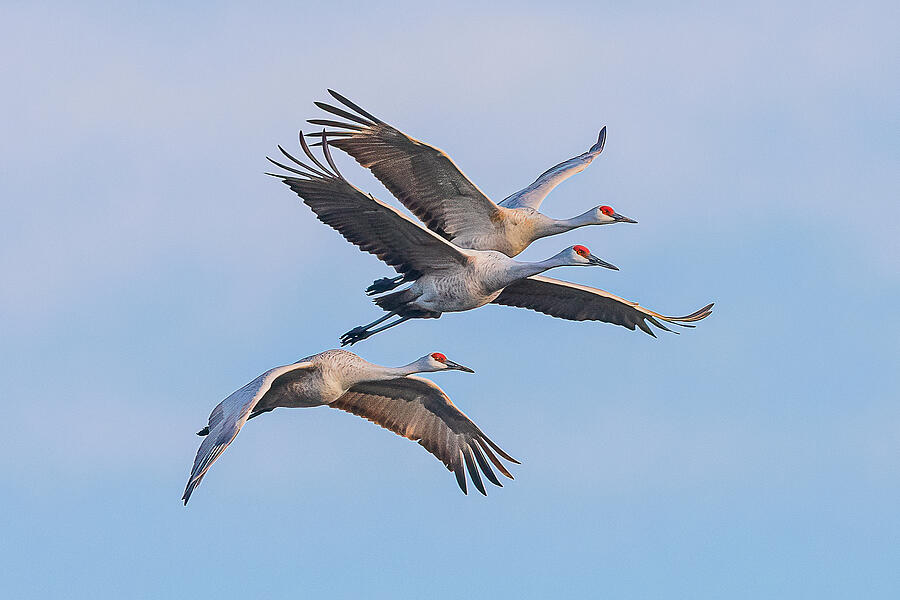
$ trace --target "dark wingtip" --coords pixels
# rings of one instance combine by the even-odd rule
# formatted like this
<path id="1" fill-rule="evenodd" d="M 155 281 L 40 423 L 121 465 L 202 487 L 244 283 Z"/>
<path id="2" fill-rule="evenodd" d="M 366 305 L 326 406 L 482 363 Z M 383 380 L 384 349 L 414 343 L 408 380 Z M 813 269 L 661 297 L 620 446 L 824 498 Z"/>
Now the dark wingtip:
<path id="1" fill-rule="evenodd" d="M 589 152 L 594 152 L 599 153 L 603 151 L 605 145 L 607 134 L 607 127 L 603 126 L 598 135 L 597 142 L 590 148 Z"/>
<path id="2" fill-rule="evenodd" d="M 715 303 L 711 303 L 689 315 L 676 319 L 682 321 L 693 322 L 698 321 L 704 319 L 710 315 L 713 307 Z"/>
<path id="3" fill-rule="evenodd" d="M 647 320 L 652 324 L 657 327 L 665 331 L 674 333 L 678 334 L 678 332 L 672 330 L 667 327 L 661 322 L 653 316 L 646 316 Z"/>
<path id="4" fill-rule="evenodd" d="M 201 436 L 205 436 L 209 434 L 209 426 L 206 426 L 196 433 L 196 435 Z"/>
<path id="5" fill-rule="evenodd" d="M 383 123 L 382 121 L 367 111 L 366 111 L 353 102 L 351 101 L 341 94 L 331 89 L 327 89 L 328 93 L 334 98 L 349 108 L 356 111 L 361 115 L 371 120 L 375 124 Z"/>

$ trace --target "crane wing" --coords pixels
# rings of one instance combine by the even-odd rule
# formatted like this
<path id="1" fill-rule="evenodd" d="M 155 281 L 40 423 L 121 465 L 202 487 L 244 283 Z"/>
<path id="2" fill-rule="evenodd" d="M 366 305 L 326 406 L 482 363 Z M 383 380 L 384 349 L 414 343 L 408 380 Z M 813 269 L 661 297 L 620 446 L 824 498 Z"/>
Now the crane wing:
<path id="1" fill-rule="evenodd" d="M 191 473 L 183 495 L 183 500 L 186 505 L 193 491 L 200 483 L 210 467 L 233 441 L 244 424 L 252 415 L 253 410 L 268 393 L 299 377 L 306 376 L 315 366 L 313 362 L 301 362 L 271 369 L 230 395 L 216 406 L 209 416 L 208 431 L 196 454 Z"/>
<path id="2" fill-rule="evenodd" d="M 319 102 L 314 103 L 320 108 L 336 116 L 346 119 L 350 123 L 326 119 L 310 119 L 309 123 L 337 128 L 326 133 L 332 145 L 344 151 L 373 173 L 392 194 L 431 229 L 448 239 L 493 232 L 492 224 L 498 217 L 498 207 L 467 178 L 443 151 L 413 138 L 375 117 L 338 93 L 328 89 L 330 94 L 348 110 Z"/>
<path id="3" fill-rule="evenodd" d="M 354 386 L 329 406 L 355 414 L 420 444 L 456 475 L 457 483 L 463 492 L 467 494 L 466 469 L 474 485 L 483 494 L 487 495 L 478 469 L 495 485 L 502 486 L 485 458 L 485 455 L 504 476 L 513 478 L 494 453 L 513 463 L 520 464 L 496 445 L 462 412 L 436 384 L 424 378 L 409 376 L 382 381 L 361 383 Z"/>
<path id="4" fill-rule="evenodd" d="M 656 336 L 647 323 L 671 332 L 662 322 L 688 327 L 694 327 L 690 323 L 704 319 L 711 313 L 712 303 L 688 315 L 681 317 L 669 317 L 644 308 L 637 304 L 599 289 L 541 276 L 531 276 L 507 286 L 493 302 L 497 304 L 526 308 L 556 317 L 575 321 L 592 320 L 607 322 L 634 330 L 636 326 L 648 334 Z"/>
<path id="5" fill-rule="evenodd" d="M 329 166 L 323 165 L 311 152 L 301 133 L 300 140 L 303 151 L 316 167 L 305 164 L 288 153 L 279 145 L 279 149 L 296 167 L 288 166 L 269 158 L 270 162 L 299 176 L 268 173 L 279 178 L 303 199 L 320 220 L 335 229 L 346 239 L 364 251 L 375 255 L 400 273 L 415 278 L 424 273 L 463 265 L 469 260 L 463 251 L 393 208 L 364 193 L 344 179 L 334 164 L 329 151 L 330 140 L 323 136 L 323 151 Z"/>
<path id="6" fill-rule="evenodd" d="M 545 197 L 559 184 L 570 177 L 582 171 L 602 152 L 606 138 L 606 127 L 604 126 L 600 131 L 597 142 L 586 152 L 558 164 L 544 172 L 531 184 L 525 188 L 511 195 L 498 204 L 505 208 L 530 208 L 538 210 Z"/>

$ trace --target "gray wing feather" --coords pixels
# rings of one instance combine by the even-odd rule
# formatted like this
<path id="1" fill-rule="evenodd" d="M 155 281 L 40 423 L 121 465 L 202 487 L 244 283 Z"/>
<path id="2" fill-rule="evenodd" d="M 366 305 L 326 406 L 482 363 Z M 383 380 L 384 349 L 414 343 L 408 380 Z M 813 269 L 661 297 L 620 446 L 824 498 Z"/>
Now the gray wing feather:
<path id="1" fill-rule="evenodd" d="M 423 142 L 416 140 L 390 125 L 376 118 L 336 92 L 329 90 L 333 97 L 355 113 L 320 102 L 315 105 L 331 114 L 347 119 L 351 123 L 342 123 L 331 120 L 311 119 L 310 123 L 326 125 L 337 129 L 326 132 L 329 137 L 339 133 L 341 138 L 332 140 L 330 144 L 344 151 L 379 179 L 392 194 L 431 229 L 449 240 L 464 235 L 476 235 L 490 230 L 491 219 L 498 214 L 498 207 L 475 184 L 471 182 L 443 151 Z M 323 134 L 309 134 L 316 137 Z"/>
<path id="2" fill-rule="evenodd" d="M 266 372 L 230 395 L 213 409 L 209 418 L 208 433 L 198 449 L 182 499 L 186 505 L 193 491 L 200 483 L 210 467 L 233 441 L 254 408 L 284 374 L 314 368 L 313 363 L 300 363 L 277 367 Z"/>
<path id="3" fill-rule="evenodd" d="M 638 304 L 621 298 L 603 290 L 541 276 L 531 276 L 507 286 L 493 302 L 497 304 L 526 308 L 556 317 L 575 321 L 594 320 L 622 326 L 632 330 L 636 327 L 655 337 L 648 323 L 671 332 L 662 322 L 688 327 L 694 327 L 689 324 L 704 319 L 711 313 L 712 303 L 688 315 L 681 317 L 669 317 L 644 308 Z"/>
<path id="4" fill-rule="evenodd" d="M 400 273 L 416 277 L 422 273 L 466 264 L 467 258 L 463 251 L 398 211 L 353 186 L 337 172 L 328 150 L 332 142 L 325 137 L 323 147 L 328 168 L 312 154 L 301 133 L 300 140 L 303 151 L 316 166 L 311 166 L 297 159 L 279 146 L 280 151 L 296 166 L 287 166 L 269 158 L 273 164 L 298 175 L 298 177 L 269 173 L 285 182 L 309 206 L 320 220 L 335 229 L 346 239 L 364 251 L 375 255 Z"/>
<path id="5" fill-rule="evenodd" d="M 587 152 L 562 162 L 552 167 L 543 173 L 531 184 L 525 188 L 511 195 L 498 204 L 505 208 L 530 208 L 538 210 L 542 202 L 555 187 L 568 178 L 582 171 L 602 152 L 606 138 L 606 127 L 602 127 L 598 140 Z"/>
<path id="6" fill-rule="evenodd" d="M 518 464 L 518 462 L 499 448 L 462 412 L 436 384 L 424 378 L 410 376 L 383 381 L 357 384 L 329 406 L 355 414 L 418 443 L 443 463 L 450 471 L 455 473 L 460 489 L 467 494 L 466 471 L 481 494 L 486 494 L 478 466 L 492 484 L 501 485 L 479 450 L 485 450 L 491 460 L 505 476 L 512 479 L 512 475 L 487 448 L 492 448 L 506 460 Z"/>

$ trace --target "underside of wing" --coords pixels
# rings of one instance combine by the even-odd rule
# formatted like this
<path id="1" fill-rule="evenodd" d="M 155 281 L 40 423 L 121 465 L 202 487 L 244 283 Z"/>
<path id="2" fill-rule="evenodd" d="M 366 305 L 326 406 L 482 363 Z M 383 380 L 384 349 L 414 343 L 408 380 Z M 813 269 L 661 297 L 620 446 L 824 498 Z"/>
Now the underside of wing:
<path id="1" fill-rule="evenodd" d="M 496 218 L 497 206 L 472 183 L 443 151 L 410 137 L 364 110 L 337 92 L 328 91 L 344 108 L 320 102 L 314 103 L 321 109 L 344 120 L 324 119 L 309 119 L 310 123 L 332 128 L 326 132 L 332 145 L 346 152 L 374 174 L 392 194 L 431 229 L 448 239 L 464 236 L 476 236 L 489 231 L 492 217 Z M 308 134 L 317 137 L 322 133 Z"/>
<path id="2" fill-rule="evenodd" d="M 502 485 L 491 468 L 490 462 L 505 476 L 512 480 L 512 476 L 496 455 L 515 464 L 519 463 L 497 446 L 461 411 L 457 408 L 437 385 L 427 379 L 411 376 L 383 381 L 362 383 L 354 386 L 330 406 L 355 414 L 411 440 L 416 441 L 454 473 L 461 490 L 467 494 L 466 470 L 479 493 L 486 494 L 481 474 L 497 486 Z"/>
<path id="3" fill-rule="evenodd" d="M 599 289 L 541 276 L 533 276 L 518 281 L 505 288 L 493 303 L 526 308 L 556 317 L 574 321 L 591 320 L 600 321 L 622 326 L 632 330 L 638 328 L 655 337 L 651 324 L 665 331 L 672 331 L 662 323 L 693 327 L 692 323 L 704 319 L 711 313 L 712 303 L 688 315 L 681 317 L 669 317 L 644 308 L 637 304 Z"/>
<path id="4" fill-rule="evenodd" d="M 552 167 L 540 175 L 533 183 L 503 200 L 499 205 L 506 208 L 530 208 L 538 210 L 541 204 L 548 194 L 558 185 L 570 177 L 582 171 L 602 152 L 606 138 L 606 127 L 602 127 L 597 141 L 587 152 L 562 162 Z"/>
<path id="5" fill-rule="evenodd" d="M 196 454 L 191 473 L 182 498 L 185 506 L 193 491 L 200 483 L 211 466 L 232 442 L 254 410 L 262 402 L 266 402 L 269 394 L 277 394 L 285 384 L 309 373 L 316 366 L 309 362 L 301 362 L 272 369 L 264 373 L 243 387 L 231 394 L 214 408 L 209 417 L 208 426 L 204 429 L 205 437 Z"/>
<path id="6" fill-rule="evenodd" d="M 333 162 L 329 149 L 331 139 L 323 138 L 323 152 L 328 166 L 321 163 L 310 150 L 301 132 L 300 143 L 304 152 L 313 165 L 306 164 L 293 156 L 279 146 L 280 150 L 293 166 L 269 159 L 273 164 L 297 176 L 269 173 L 281 179 L 311 208 L 320 220 L 335 229 L 346 239 L 364 251 L 375 255 L 399 272 L 414 279 L 424 272 L 435 271 L 465 264 L 467 257 L 461 250 L 400 212 L 358 189 L 345 180 Z"/>

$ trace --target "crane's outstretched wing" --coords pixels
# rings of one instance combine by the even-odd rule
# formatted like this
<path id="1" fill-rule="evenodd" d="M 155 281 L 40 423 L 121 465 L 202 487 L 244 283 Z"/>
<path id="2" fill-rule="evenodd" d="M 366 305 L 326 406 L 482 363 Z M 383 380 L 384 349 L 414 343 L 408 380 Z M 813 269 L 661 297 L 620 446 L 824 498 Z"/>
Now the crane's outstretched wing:
<path id="1" fill-rule="evenodd" d="M 448 239 L 494 231 L 490 223 L 498 218 L 498 207 L 466 177 L 443 151 L 407 136 L 399 130 L 375 117 L 333 90 L 327 91 L 347 109 L 319 102 L 315 103 L 320 109 L 351 122 L 344 122 L 327 119 L 309 119 L 310 123 L 338 129 L 326 132 L 331 144 L 349 154 L 378 178 L 392 194 L 431 229 Z M 308 134 L 315 137 L 322 134 Z"/>
<path id="2" fill-rule="evenodd" d="M 689 315 L 681 317 L 669 317 L 644 308 L 637 304 L 599 289 L 541 276 L 532 276 L 508 285 L 492 303 L 526 308 L 556 317 L 575 321 L 594 320 L 623 326 L 633 331 L 637 327 L 655 337 L 648 323 L 667 331 L 671 331 L 662 322 L 688 327 L 694 327 L 690 323 L 705 319 L 711 312 L 713 302 Z"/>
<path id="3" fill-rule="evenodd" d="M 582 171 L 602 152 L 606 138 L 606 127 L 604 126 L 600 131 L 597 142 L 586 152 L 558 164 L 544 172 L 530 185 L 504 199 L 499 205 L 506 208 L 530 208 L 538 210 L 543 200 L 555 187 L 568 178 Z"/>
<path id="4" fill-rule="evenodd" d="M 424 378 L 409 376 L 389 380 L 357 384 L 329 406 L 355 414 L 418 443 L 442 462 L 450 471 L 454 472 L 460 489 L 467 494 L 466 469 L 474 485 L 482 494 L 487 495 L 478 467 L 493 484 L 502 486 L 486 460 L 485 455 L 504 476 L 513 478 L 494 453 L 513 463 L 520 464 L 496 445 L 463 413 L 456 407 L 445 393 L 434 383 Z"/>
<path id="5" fill-rule="evenodd" d="M 230 395 L 215 407 L 209 417 L 207 433 L 197 452 L 191 473 L 182 498 L 186 505 L 193 491 L 199 484 L 208 470 L 234 439 L 255 408 L 268 393 L 277 393 L 286 384 L 308 374 L 316 366 L 310 362 L 301 362 L 290 365 L 273 368 Z"/>
<path id="6" fill-rule="evenodd" d="M 315 167 L 303 163 L 279 146 L 279 150 L 299 168 L 288 166 L 269 158 L 270 162 L 300 177 L 269 173 L 283 181 L 312 209 L 320 220 L 335 229 L 346 239 L 364 251 L 373 254 L 402 274 L 414 279 L 424 272 L 440 270 L 466 264 L 467 258 L 463 251 L 398 211 L 356 188 L 344 179 L 334 164 L 329 149 L 331 141 L 323 136 L 323 151 L 329 166 L 324 166 L 312 153 L 300 132 L 300 142 L 303 150 Z"/>

